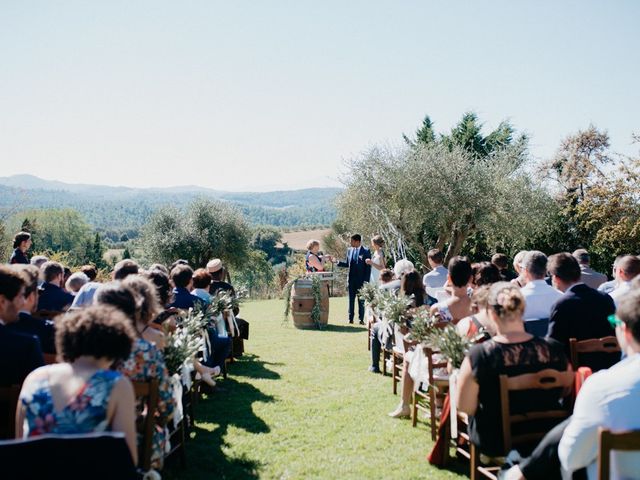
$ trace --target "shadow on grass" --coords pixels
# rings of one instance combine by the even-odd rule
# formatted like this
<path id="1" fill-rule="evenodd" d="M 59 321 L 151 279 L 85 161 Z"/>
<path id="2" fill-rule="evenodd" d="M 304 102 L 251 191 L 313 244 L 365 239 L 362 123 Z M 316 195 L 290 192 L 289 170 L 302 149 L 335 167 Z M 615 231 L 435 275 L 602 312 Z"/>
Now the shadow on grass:
<path id="1" fill-rule="evenodd" d="M 366 325 L 336 325 L 330 324 L 323 328 L 323 331 L 333 331 L 337 332 L 356 333 L 362 332 L 367 330 Z"/>
<path id="2" fill-rule="evenodd" d="M 280 374 L 268 368 L 267 366 L 280 366 L 284 364 L 280 363 L 268 362 L 259 360 L 260 357 L 254 354 L 244 354 L 243 356 L 237 359 L 229 367 L 230 376 L 245 377 L 257 379 L 267 379 L 276 380 L 280 378 Z"/>
<path id="3" fill-rule="evenodd" d="M 195 480 L 216 478 L 223 479 L 258 479 L 260 475 L 261 463 L 244 455 L 237 457 L 228 456 L 225 452 L 234 446 L 224 442 L 230 427 L 256 434 L 270 432 L 269 426 L 253 412 L 253 402 L 275 402 L 274 397 L 265 394 L 251 384 L 240 382 L 230 377 L 219 383 L 228 392 L 212 394 L 200 400 L 195 410 L 197 423 L 191 432 L 191 438 L 186 445 L 188 460 L 187 469 L 181 469 L 177 465 L 167 469 L 163 474 L 163 478 L 172 479 L 191 479 Z M 205 428 L 206 424 L 213 426 L 213 430 Z"/>

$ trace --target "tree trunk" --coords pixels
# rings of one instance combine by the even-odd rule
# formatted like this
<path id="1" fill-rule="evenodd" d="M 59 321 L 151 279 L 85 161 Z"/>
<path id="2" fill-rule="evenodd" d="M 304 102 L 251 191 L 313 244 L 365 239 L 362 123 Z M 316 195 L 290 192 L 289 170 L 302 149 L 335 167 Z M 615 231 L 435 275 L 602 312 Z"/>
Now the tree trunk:
<path id="1" fill-rule="evenodd" d="M 451 258 L 459 254 L 462 249 L 465 240 L 467 236 L 467 231 L 458 228 L 454 228 L 452 232 L 451 239 L 450 243 L 446 253 L 444 264 L 447 266 Z"/>

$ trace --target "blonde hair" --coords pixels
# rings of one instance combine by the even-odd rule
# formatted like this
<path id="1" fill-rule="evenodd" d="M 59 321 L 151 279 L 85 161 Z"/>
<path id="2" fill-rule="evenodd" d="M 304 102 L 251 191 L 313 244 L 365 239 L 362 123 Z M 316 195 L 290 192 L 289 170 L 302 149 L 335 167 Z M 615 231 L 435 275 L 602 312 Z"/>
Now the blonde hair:
<path id="1" fill-rule="evenodd" d="M 525 308 L 525 300 L 520 290 L 517 286 L 507 282 L 499 282 L 492 285 L 489 291 L 488 304 L 501 320 L 508 321 L 515 319 L 521 319 L 523 313 Z"/>
<path id="2" fill-rule="evenodd" d="M 314 239 L 307 241 L 306 248 L 307 250 L 311 250 L 313 247 L 317 245 L 318 247 L 320 244 L 321 243 L 317 240 L 312 240 Z"/>
<path id="3" fill-rule="evenodd" d="M 380 235 L 376 235 L 371 238 L 372 243 L 381 248 L 383 248 L 385 244 L 385 242 L 382 236 Z"/>

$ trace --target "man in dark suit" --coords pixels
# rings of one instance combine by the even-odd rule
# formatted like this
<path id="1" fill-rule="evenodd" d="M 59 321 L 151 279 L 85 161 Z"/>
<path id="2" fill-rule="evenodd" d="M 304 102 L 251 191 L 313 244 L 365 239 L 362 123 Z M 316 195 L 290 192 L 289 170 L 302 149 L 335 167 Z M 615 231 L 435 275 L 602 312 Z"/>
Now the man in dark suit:
<path id="1" fill-rule="evenodd" d="M 30 335 L 35 335 L 39 339 L 43 353 L 56 354 L 55 343 L 55 333 L 54 324 L 51 320 L 35 318 L 32 315 L 36 310 L 38 302 L 38 287 L 39 269 L 33 265 L 14 265 L 13 268 L 22 273 L 26 281 L 24 297 L 24 304 L 21 310 L 17 321 L 9 324 L 7 328 L 12 331 Z"/>
<path id="2" fill-rule="evenodd" d="M 65 291 L 61 288 L 64 281 L 64 270 L 61 264 L 54 261 L 48 261 L 42 265 L 41 269 L 44 280 L 39 292 L 39 296 L 37 310 L 57 312 L 63 312 L 71 305 L 74 299 L 73 295 Z"/>
<path id="3" fill-rule="evenodd" d="M 337 265 L 349 269 L 348 278 L 349 308 L 348 312 L 349 318 L 349 323 L 353 323 L 356 296 L 358 291 L 364 283 L 369 281 L 371 272 L 371 266 L 366 264 L 366 260 L 371 258 L 370 250 L 361 245 L 361 235 L 355 234 L 351 236 L 350 247 L 347 252 L 347 256 L 346 260 L 338 262 Z M 358 298 L 358 309 L 359 323 L 364 325 L 364 301 Z"/>
<path id="4" fill-rule="evenodd" d="M 608 321 L 608 316 L 615 312 L 614 302 L 609 296 L 590 287 L 580 282 L 581 274 L 580 266 L 575 258 L 569 253 L 559 253 L 549 257 L 548 268 L 554 287 L 565 293 L 554 304 L 551 310 L 548 337 L 555 339 L 565 346 L 565 352 L 570 355 L 569 339 L 575 337 L 578 341 L 616 335 L 615 331 Z M 591 368 L 594 372 L 601 369 L 608 368 L 620 360 L 620 354 L 590 353 L 580 355 L 580 363 Z"/>
<path id="5" fill-rule="evenodd" d="M 12 331 L 6 327 L 17 320 L 19 311 L 23 308 L 24 300 L 25 281 L 22 274 L 9 266 L 1 265 L 0 270 L 0 385 L 5 386 L 22 383 L 25 377 L 33 370 L 44 364 L 42 352 L 37 337 Z"/>

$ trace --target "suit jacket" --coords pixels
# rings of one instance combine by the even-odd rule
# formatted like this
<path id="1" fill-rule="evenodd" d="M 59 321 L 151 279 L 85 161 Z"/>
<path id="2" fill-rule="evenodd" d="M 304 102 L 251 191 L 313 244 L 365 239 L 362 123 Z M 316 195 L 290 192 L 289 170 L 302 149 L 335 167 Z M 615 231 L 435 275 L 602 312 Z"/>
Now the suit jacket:
<path id="1" fill-rule="evenodd" d="M 347 252 L 347 258 L 343 261 L 338 262 L 338 267 L 349 268 L 348 281 L 350 289 L 354 288 L 359 289 L 364 283 L 369 281 L 371 273 L 371 266 L 366 264 L 366 259 L 371 259 L 371 255 L 370 250 L 363 246 L 359 246 L 360 250 L 358 257 L 355 259 L 353 258 L 354 248 L 350 246 Z"/>
<path id="2" fill-rule="evenodd" d="M 600 285 L 608 281 L 608 279 L 606 275 L 598 272 L 585 265 L 581 265 L 581 282 L 585 283 L 589 287 L 597 289 Z"/>
<path id="3" fill-rule="evenodd" d="M 615 306 L 611 297 L 581 283 L 570 288 L 552 307 L 550 317 L 548 336 L 558 341 L 564 345 L 566 354 L 570 356 L 569 338 L 580 340 L 599 338 L 615 335 L 615 331 L 608 322 L 607 317 L 615 312 Z M 580 363 L 591 368 L 594 372 L 604 368 L 608 368 L 620 360 L 620 354 L 608 354 L 594 353 L 580 355 Z"/>
<path id="4" fill-rule="evenodd" d="M 19 320 L 6 326 L 8 329 L 15 332 L 26 334 L 38 337 L 43 353 L 54 354 L 56 353 L 55 342 L 55 332 L 54 323 L 50 320 L 44 320 L 35 318 L 30 314 L 26 312 L 19 312 Z"/>
<path id="5" fill-rule="evenodd" d="M 168 308 L 188 309 L 191 308 L 199 308 L 201 309 L 205 307 L 205 302 L 197 296 L 193 295 L 185 288 L 174 288 L 173 291 L 174 298 L 172 303 L 170 304 Z"/>
<path id="6" fill-rule="evenodd" d="M 39 291 L 38 310 L 42 310 L 56 312 L 60 312 L 64 311 L 65 307 L 70 306 L 75 297 L 56 285 L 46 282 L 40 287 Z"/>
<path id="7" fill-rule="evenodd" d="M 43 356 L 38 338 L 34 336 L 12 331 L 4 325 L 0 325 L 0 385 L 5 386 L 17 384 L 21 384 L 30 372 L 44 364 Z"/>

